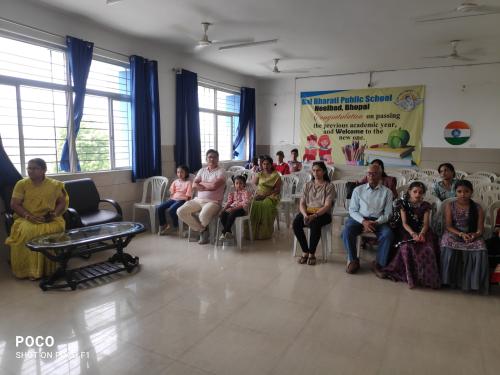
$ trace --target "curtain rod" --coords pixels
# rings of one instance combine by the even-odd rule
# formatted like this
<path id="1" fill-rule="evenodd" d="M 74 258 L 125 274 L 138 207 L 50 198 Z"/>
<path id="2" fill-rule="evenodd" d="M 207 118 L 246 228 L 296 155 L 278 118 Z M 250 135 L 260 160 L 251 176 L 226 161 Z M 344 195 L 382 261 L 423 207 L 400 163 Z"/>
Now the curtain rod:
<path id="1" fill-rule="evenodd" d="M 49 35 L 64 39 L 63 40 L 67 37 L 56 33 L 50 32 L 46 30 L 32 26 L 21 23 L 4 17 L 0 17 L 0 20 L 9 23 L 19 26 L 23 27 L 43 33 Z M 102 47 L 96 46 L 93 48 L 103 51 L 107 52 L 121 56 L 126 57 L 128 61 L 129 56 L 122 53 L 110 50 Z M 29 35 L 22 35 L 26 37 L 32 37 Z M 61 43 L 60 45 L 65 47 L 65 44 Z"/>
<path id="2" fill-rule="evenodd" d="M 207 83 L 213 83 L 226 86 L 235 88 L 239 90 L 242 88 L 239 86 L 234 85 L 219 81 L 218 81 L 208 78 L 198 75 L 198 78 L 203 81 L 207 81 Z M 176 73 L 174 74 L 181 74 L 182 72 L 182 68 L 172 68 L 172 71 Z"/>
<path id="3" fill-rule="evenodd" d="M 464 67 L 471 66 L 489 65 L 500 64 L 500 61 L 491 61 L 493 62 L 475 63 L 448 65 L 431 66 L 419 67 L 412 67 L 396 69 L 375 70 L 355 72 L 344 73 L 332 74 L 319 75 L 313 76 L 306 76 L 296 77 L 295 80 L 313 78 L 319 78 L 340 76 L 344 76 L 362 74 L 368 74 L 379 73 L 392 72 L 414 70 L 420 70 L 440 68 Z"/>

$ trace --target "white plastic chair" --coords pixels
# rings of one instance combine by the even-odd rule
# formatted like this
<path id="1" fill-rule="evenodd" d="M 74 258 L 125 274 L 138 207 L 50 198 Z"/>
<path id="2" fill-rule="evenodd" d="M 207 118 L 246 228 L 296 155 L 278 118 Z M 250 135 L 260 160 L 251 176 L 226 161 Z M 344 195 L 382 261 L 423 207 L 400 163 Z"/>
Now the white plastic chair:
<path id="1" fill-rule="evenodd" d="M 349 217 L 349 213 L 347 205 L 348 200 L 347 199 L 347 185 L 348 181 L 344 180 L 338 180 L 330 182 L 334 185 L 336 193 L 336 198 L 332 212 L 332 219 L 335 217 L 341 217 L 342 226 L 345 218 Z"/>
<path id="2" fill-rule="evenodd" d="M 407 181 L 406 177 L 402 174 L 398 173 L 391 173 L 390 176 L 395 177 L 397 182 L 396 187 L 396 188 L 401 186 L 405 185 Z"/>
<path id="3" fill-rule="evenodd" d="M 328 176 L 330 179 L 330 181 L 333 181 L 334 180 L 334 176 L 335 168 L 332 166 L 327 165 Z"/>
<path id="4" fill-rule="evenodd" d="M 441 237 L 444 232 L 445 221 L 444 219 L 445 207 L 453 201 L 457 199 L 454 197 L 443 200 L 440 204 L 435 217 L 433 229 L 435 234 Z"/>
<path id="5" fill-rule="evenodd" d="M 482 199 L 484 203 L 485 203 L 487 207 L 490 207 L 494 202 L 499 201 L 500 201 L 500 190 L 492 190 L 483 194 L 483 198 Z"/>
<path id="6" fill-rule="evenodd" d="M 300 171 L 301 172 L 296 172 L 291 175 L 293 175 L 298 177 L 298 181 L 295 188 L 294 197 L 300 199 L 302 196 L 305 185 L 307 182 L 311 181 L 312 177 L 311 173 Z"/>
<path id="7" fill-rule="evenodd" d="M 465 179 L 472 183 L 474 189 L 475 189 L 479 186 L 488 183 L 492 182 L 491 181 L 489 178 L 484 176 L 478 175 L 472 176 L 474 175 L 470 175 Z"/>
<path id="8" fill-rule="evenodd" d="M 156 176 L 148 178 L 144 181 L 143 188 L 143 192 L 141 202 L 133 204 L 133 221 L 135 221 L 136 209 L 143 209 L 148 210 L 150 219 L 151 230 L 152 234 L 156 232 L 156 220 L 157 208 L 163 201 L 168 192 L 167 188 L 168 184 L 168 178 L 161 176 Z"/>
<path id="9" fill-rule="evenodd" d="M 485 217 L 487 216 L 490 224 L 488 229 L 488 233 L 485 233 L 484 237 L 486 238 L 491 237 L 492 233 L 493 235 L 493 230 L 495 226 L 496 217 L 498 209 L 500 209 L 500 200 L 498 200 L 489 205 L 488 212 L 488 214 L 487 215 L 485 211 Z"/>
<path id="10" fill-rule="evenodd" d="M 320 241 L 322 246 L 322 250 L 323 260 L 326 263 L 328 259 L 328 254 L 332 248 L 332 239 L 333 217 L 333 209 L 335 206 L 335 201 L 330 212 L 332 216 L 332 222 L 326 225 L 321 228 L 321 237 Z M 298 242 L 296 237 L 294 235 L 294 242 L 292 250 L 292 256 L 295 257 L 296 255 Z M 310 231 L 309 227 L 304 227 L 305 234 L 309 244 L 310 241 Z"/>
<path id="11" fill-rule="evenodd" d="M 280 215 L 284 213 L 287 227 L 288 228 L 290 227 L 290 223 L 291 207 L 293 207 L 295 203 L 293 193 L 294 189 L 298 182 L 299 178 L 295 175 L 290 174 L 281 177 L 282 182 L 281 186 L 280 197 L 280 202 L 277 208 L 278 213 L 276 218 L 277 222 L 278 230 L 280 229 L 279 224 Z"/>
<path id="12" fill-rule="evenodd" d="M 413 178 L 415 173 L 418 172 L 414 169 L 410 168 L 398 168 L 400 169 L 396 169 L 396 171 L 405 177 L 407 182 Z"/>
<path id="13" fill-rule="evenodd" d="M 419 171 L 417 172 L 425 174 L 428 176 L 435 176 L 439 177 L 439 172 L 435 169 L 429 168 L 425 168 L 423 169 L 419 169 Z"/>
<path id="14" fill-rule="evenodd" d="M 468 175 L 468 173 L 464 171 L 456 170 L 455 173 L 455 177 L 458 179 L 465 179 Z"/>
<path id="15" fill-rule="evenodd" d="M 488 178 L 490 181 L 491 182 L 495 182 L 498 176 L 494 173 L 486 171 L 478 171 L 469 175 L 467 179 L 474 176 L 480 176 Z"/>
<path id="16" fill-rule="evenodd" d="M 217 242 L 217 228 L 219 219 L 219 215 L 222 209 L 222 207 L 217 214 L 212 219 L 208 225 L 210 243 L 213 244 Z M 227 195 L 229 192 L 229 187 L 232 186 L 228 183 L 231 182 L 232 185 L 232 180 L 227 178 L 224 190 L 224 194 L 222 202 L 225 202 L 227 199 Z M 191 237 L 192 231 L 190 226 L 188 229 L 188 234 L 187 238 L 189 243 L 191 241 Z M 195 214 L 195 215 L 199 215 L 199 212 Z"/>
<path id="17" fill-rule="evenodd" d="M 243 171 L 246 169 L 242 166 L 232 166 L 228 168 L 228 171 L 231 172 L 238 172 Z"/>
<path id="18" fill-rule="evenodd" d="M 251 183 L 247 183 L 247 190 L 252 193 L 251 203 L 250 203 L 247 215 L 241 216 L 236 218 L 233 225 L 237 247 L 241 250 L 242 248 L 242 242 L 244 231 L 244 223 L 247 222 L 248 224 L 248 228 L 250 239 L 250 241 L 253 241 L 253 233 L 252 231 L 250 214 L 252 207 L 256 190 L 256 186 Z M 218 245 L 219 241 L 218 239 L 219 237 L 221 223 L 219 219 L 217 223 L 216 234 L 216 245 Z M 233 189 L 230 191 L 234 191 L 234 187 Z M 223 205 L 225 207 L 225 201 Z"/>

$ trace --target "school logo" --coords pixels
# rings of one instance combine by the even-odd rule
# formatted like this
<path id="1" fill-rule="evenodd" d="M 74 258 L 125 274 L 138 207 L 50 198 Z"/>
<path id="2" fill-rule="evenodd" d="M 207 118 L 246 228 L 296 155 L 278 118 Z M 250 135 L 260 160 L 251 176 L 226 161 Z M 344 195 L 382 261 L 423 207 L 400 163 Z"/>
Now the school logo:
<path id="1" fill-rule="evenodd" d="M 459 145 L 463 144 L 469 140 L 471 132 L 470 127 L 467 123 L 460 121 L 453 121 L 446 125 L 444 131 L 444 135 L 445 139 L 449 144 L 454 145 Z"/>
<path id="2" fill-rule="evenodd" d="M 415 109 L 417 105 L 421 104 L 423 101 L 423 99 L 418 97 L 415 91 L 413 90 L 405 90 L 398 95 L 395 102 L 394 102 L 400 109 L 404 111 L 409 112 Z"/>

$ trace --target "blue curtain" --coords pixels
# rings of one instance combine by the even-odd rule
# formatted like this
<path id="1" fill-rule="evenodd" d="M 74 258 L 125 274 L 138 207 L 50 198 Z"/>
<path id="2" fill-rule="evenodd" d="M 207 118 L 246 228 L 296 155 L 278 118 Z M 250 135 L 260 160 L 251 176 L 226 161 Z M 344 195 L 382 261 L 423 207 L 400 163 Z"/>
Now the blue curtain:
<path id="1" fill-rule="evenodd" d="M 21 175 L 14 166 L 5 151 L 3 147 L 2 141 L 0 136 L 0 193 L 1 197 L 4 202 L 6 210 L 9 211 L 10 203 L 12 192 L 14 186 L 18 180 L 22 179 Z"/>
<path id="2" fill-rule="evenodd" d="M 132 143 L 132 181 L 146 178 L 157 175 L 161 175 L 161 140 L 160 117 L 157 62 L 152 60 L 148 60 L 142 57 L 134 55 L 130 57 L 131 81 L 132 93 L 131 91 Z"/>
<path id="3" fill-rule="evenodd" d="M 233 155 L 236 156 L 239 154 L 237 150 L 241 143 L 244 141 L 248 127 L 249 141 L 249 153 L 248 157 L 250 161 L 256 155 L 256 124 L 255 101 L 255 89 L 253 88 L 241 87 L 240 104 L 240 109 L 239 124 L 236 136 L 233 145 Z"/>
<path id="4" fill-rule="evenodd" d="M 76 138 L 80 127 L 80 123 L 83 115 L 83 111 L 87 80 L 92 60 L 93 50 L 94 43 L 85 41 L 69 36 L 66 37 L 67 53 L 71 77 L 73 84 L 74 97 L 73 108 L 74 136 Z M 69 150 L 70 138 L 69 140 L 69 132 L 63 147 L 60 163 L 60 169 L 67 172 L 70 171 Z M 77 170 L 80 171 L 80 166 L 77 155 Z"/>
<path id="5" fill-rule="evenodd" d="M 197 74 L 186 70 L 183 70 L 176 75 L 176 131 L 175 160 L 177 165 L 184 164 L 188 165 L 191 171 L 195 171 L 201 168 L 202 164 L 201 157 L 201 147 L 199 117 L 198 91 Z"/>

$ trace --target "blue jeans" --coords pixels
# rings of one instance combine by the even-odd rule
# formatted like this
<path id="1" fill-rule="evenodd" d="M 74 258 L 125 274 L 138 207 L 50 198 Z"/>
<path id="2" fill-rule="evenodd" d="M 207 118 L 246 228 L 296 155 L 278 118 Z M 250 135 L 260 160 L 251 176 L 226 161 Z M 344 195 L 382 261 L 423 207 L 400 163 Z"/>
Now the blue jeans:
<path id="1" fill-rule="evenodd" d="M 357 236 L 363 232 L 363 225 L 359 223 L 350 217 L 349 216 L 342 233 L 342 238 L 349 262 L 354 260 L 358 260 L 357 256 L 356 241 Z M 387 266 L 390 249 L 394 238 L 392 230 L 387 223 L 386 224 L 378 225 L 375 233 L 378 241 L 378 248 L 376 256 L 376 260 L 379 265 L 383 267 Z"/>
<path id="2" fill-rule="evenodd" d="M 177 200 L 169 199 L 161 204 L 157 209 L 158 210 L 158 214 L 160 226 L 164 226 L 166 223 L 166 213 L 168 212 L 172 220 L 173 226 L 177 228 L 178 226 L 178 217 L 176 212 L 178 208 L 182 206 L 186 201 L 182 200 Z"/>

